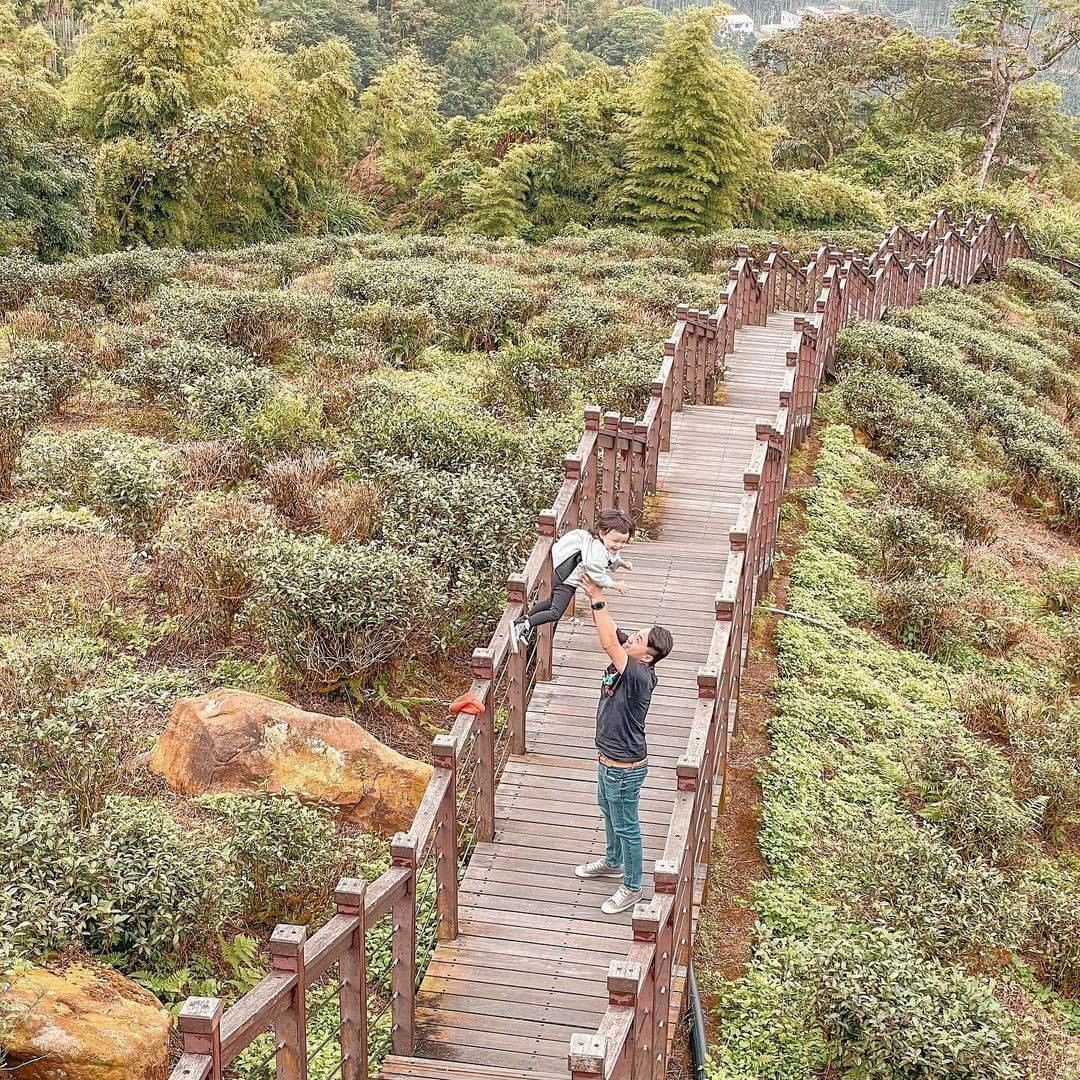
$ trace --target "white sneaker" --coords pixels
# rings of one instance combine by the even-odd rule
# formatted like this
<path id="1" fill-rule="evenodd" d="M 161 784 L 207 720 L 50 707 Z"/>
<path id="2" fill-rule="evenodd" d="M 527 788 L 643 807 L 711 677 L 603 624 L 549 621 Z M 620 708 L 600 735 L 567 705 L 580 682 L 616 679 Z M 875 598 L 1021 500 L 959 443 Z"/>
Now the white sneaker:
<path id="1" fill-rule="evenodd" d="M 580 878 L 621 877 L 623 873 L 622 867 L 612 867 L 607 864 L 604 857 L 593 862 L 579 865 L 575 869 L 575 875 Z"/>
<path id="2" fill-rule="evenodd" d="M 511 624 L 510 643 L 512 651 L 516 654 L 520 651 L 523 645 L 527 645 L 532 633 L 532 628 L 526 619 L 520 619 Z"/>
<path id="3" fill-rule="evenodd" d="M 628 888 L 624 884 L 619 887 L 611 898 L 602 904 L 601 911 L 606 914 L 613 915 L 623 912 L 636 905 L 642 898 L 642 893 L 640 889 L 633 891 Z"/>

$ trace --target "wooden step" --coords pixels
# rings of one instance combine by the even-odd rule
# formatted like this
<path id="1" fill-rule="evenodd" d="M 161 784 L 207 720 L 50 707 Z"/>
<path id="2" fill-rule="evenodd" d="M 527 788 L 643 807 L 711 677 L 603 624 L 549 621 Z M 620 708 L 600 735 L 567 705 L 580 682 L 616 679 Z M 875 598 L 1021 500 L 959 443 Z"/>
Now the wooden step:
<path id="1" fill-rule="evenodd" d="M 387 1080 L 396 1080 L 407 1077 L 417 1080 L 543 1080 L 548 1077 L 565 1080 L 566 1074 L 514 1069 L 496 1066 L 489 1066 L 419 1057 L 405 1057 L 392 1055 L 383 1062 L 379 1075 Z"/>

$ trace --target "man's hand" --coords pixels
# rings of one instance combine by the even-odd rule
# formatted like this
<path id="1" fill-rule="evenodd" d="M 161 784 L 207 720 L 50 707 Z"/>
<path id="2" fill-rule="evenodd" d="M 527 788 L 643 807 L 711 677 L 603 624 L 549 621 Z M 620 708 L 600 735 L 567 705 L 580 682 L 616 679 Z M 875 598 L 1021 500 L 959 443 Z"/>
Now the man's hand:
<path id="1" fill-rule="evenodd" d="M 604 590 L 592 580 L 587 573 L 582 573 L 581 578 L 581 586 L 588 597 L 591 603 L 604 600 Z"/>

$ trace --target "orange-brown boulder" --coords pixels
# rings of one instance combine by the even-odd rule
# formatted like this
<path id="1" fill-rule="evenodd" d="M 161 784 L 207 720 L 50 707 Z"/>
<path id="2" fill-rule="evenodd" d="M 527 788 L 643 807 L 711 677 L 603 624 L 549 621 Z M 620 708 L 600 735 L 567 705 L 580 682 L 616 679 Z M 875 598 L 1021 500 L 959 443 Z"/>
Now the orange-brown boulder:
<path id="1" fill-rule="evenodd" d="M 160 1080 L 166 1075 L 170 1017 L 154 996 L 111 969 L 80 962 L 57 971 L 35 966 L 2 977 L 0 1003 L 4 1016 L 0 1029 L 0 1043 L 7 1054 L 8 1066 L 20 1080 Z"/>
<path id="2" fill-rule="evenodd" d="M 150 767 L 180 794 L 290 792 L 307 801 L 335 806 L 352 821 L 386 835 L 409 828 L 433 769 L 430 765 L 401 755 L 381 742 L 360 725 L 347 719 L 304 711 L 287 704 L 246 692 L 223 689 L 212 694 L 178 700 L 152 754 Z"/>

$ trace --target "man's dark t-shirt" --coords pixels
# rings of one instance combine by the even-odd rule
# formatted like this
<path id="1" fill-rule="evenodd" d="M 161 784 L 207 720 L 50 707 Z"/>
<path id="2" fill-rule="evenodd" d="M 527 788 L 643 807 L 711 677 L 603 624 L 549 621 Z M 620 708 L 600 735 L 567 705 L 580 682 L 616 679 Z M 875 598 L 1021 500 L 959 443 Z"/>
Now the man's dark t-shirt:
<path id="1" fill-rule="evenodd" d="M 597 714 L 595 744 L 600 753 L 614 761 L 635 762 L 647 757 L 645 723 L 657 677 L 653 668 L 629 657 L 624 671 L 620 674 L 614 664 L 609 665 L 603 679 Z M 625 635 L 620 633 L 620 639 L 625 641 Z"/>

